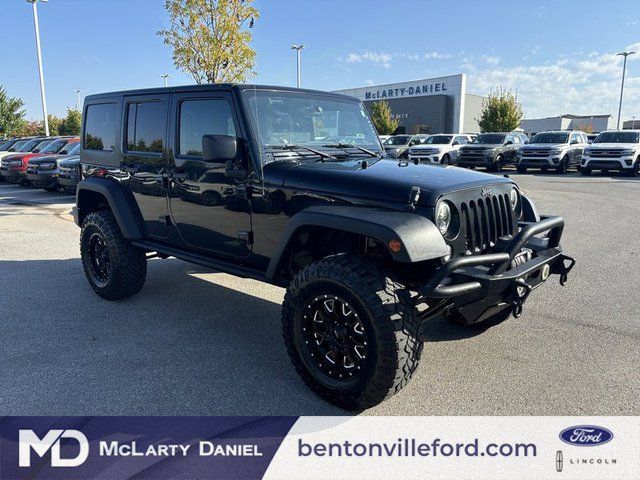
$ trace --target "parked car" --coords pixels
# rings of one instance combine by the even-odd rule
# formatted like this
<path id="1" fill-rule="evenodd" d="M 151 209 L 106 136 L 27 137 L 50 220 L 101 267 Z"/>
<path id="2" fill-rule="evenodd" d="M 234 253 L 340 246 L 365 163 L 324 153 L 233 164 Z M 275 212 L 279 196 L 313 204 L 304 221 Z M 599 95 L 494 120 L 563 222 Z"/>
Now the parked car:
<path id="1" fill-rule="evenodd" d="M 465 167 L 483 167 L 492 172 L 501 171 L 504 166 L 517 163 L 517 152 L 519 148 L 528 143 L 528 138 L 523 133 L 515 132 L 509 133 L 484 133 L 479 135 L 474 141 L 467 145 L 461 147 L 458 153 L 458 166 Z"/>
<path id="2" fill-rule="evenodd" d="M 118 300 L 140 292 L 147 276 L 147 256 L 172 256 L 234 274 L 288 287 L 282 309 L 283 338 L 295 369 L 313 391 L 334 404 L 350 409 L 367 409 L 397 392 L 409 381 L 418 364 L 423 343 L 420 335 L 422 323 L 443 317 L 470 324 L 520 315 L 528 295 L 555 273 L 564 285 L 574 261 L 563 254 L 560 245 L 564 221 L 561 217 L 539 217 L 535 207 L 511 179 L 464 169 L 383 160 L 385 155 L 364 104 L 351 96 L 292 88 L 217 84 L 105 93 L 86 97 L 83 115 L 82 180 L 78 186 L 74 218 L 80 228 L 80 252 L 86 277 L 94 292 L 106 300 Z M 222 202 L 192 202 L 180 193 L 209 180 Z M 317 139 L 330 127 L 332 142 L 317 146 Z M 359 138 L 359 143 L 347 144 L 344 138 Z M 555 295 L 538 300 L 552 302 Z M 533 238 L 549 231 L 547 238 Z"/>
<path id="3" fill-rule="evenodd" d="M 69 154 L 58 162 L 59 166 L 58 181 L 64 192 L 75 195 L 78 182 L 80 178 L 79 172 L 80 164 L 80 156 L 77 154 Z"/>
<path id="4" fill-rule="evenodd" d="M 459 134 L 436 134 L 430 136 L 421 144 L 410 148 L 408 156 L 409 160 L 420 163 L 438 163 L 447 165 L 456 163 L 458 151 L 461 146 L 465 145 L 471 141 L 470 136 Z"/>
<path id="5" fill-rule="evenodd" d="M 583 150 L 588 144 L 587 136 L 583 132 L 571 131 L 549 131 L 536 134 L 530 140 L 529 144 L 520 148 L 517 154 L 518 158 L 517 171 L 524 174 L 530 168 L 539 169 L 543 172 L 553 169 L 556 173 L 566 173 L 570 167 L 579 167 Z"/>
<path id="6" fill-rule="evenodd" d="M 75 137 L 49 137 L 36 140 L 36 144 L 28 151 L 15 154 L 4 158 L 0 167 L 0 173 L 8 182 L 18 184 L 24 185 L 28 184 L 26 173 L 29 160 L 35 157 L 58 153 Z M 24 148 L 30 143 L 27 141 Z"/>
<path id="7" fill-rule="evenodd" d="M 590 175 L 593 170 L 600 170 L 604 172 L 613 171 L 625 172 L 629 175 L 633 176 L 637 176 L 640 168 L 640 131 L 636 130 L 624 130 L 620 131 L 608 131 L 600 133 L 590 146 L 585 148 L 582 155 L 582 160 L 580 170 L 581 174 L 586 175 Z"/>
<path id="8" fill-rule="evenodd" d="M 31 140 L 33 140 L 33 137 L 29 137 L 25 138 L 20 138 L 6 142 L 1 146 L 7 150 L 0 150 L 0 163 L 3 158 L 12 155 L 16 154 L 18 152 L 22 151 L 22 148 Z M 35 146 L 37 143 L 36 141 L 33 145 Z"/>
<path id="9" fill-rule="evenodd" d="M 383 146 L 387 155 L 392 158 L 408 158 L 408 148 L 424 143 L 429 136 L 425 134 L 418 134 L 416 135 L 396 135 L 392 136 L 384 142 Z"/>
<path id="10" fill-rule="evenodd" d="M 79 154 L 80 148 L 79 138 L 69 141 L 59 150 L 57 154 L 39 156 L 29 159 L 26 171 L 26 179 L 34 186 L 49 191 L 57 191 L 61 186 L 58 181 L 60 170 L 59 163 L 70 155 L 75 155 Z M 54 143 L 50 147 L 55 148 Z"/>

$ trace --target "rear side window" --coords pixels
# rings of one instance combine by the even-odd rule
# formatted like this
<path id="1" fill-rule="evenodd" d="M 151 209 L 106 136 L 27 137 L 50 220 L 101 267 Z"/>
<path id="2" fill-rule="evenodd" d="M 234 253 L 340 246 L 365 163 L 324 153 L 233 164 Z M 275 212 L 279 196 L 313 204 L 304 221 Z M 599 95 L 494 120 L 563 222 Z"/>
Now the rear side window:
<path id="1" fill-rule="evenodd" d="M 164 103 L 159 101 L 151 101 L 147 102 L 131 103 L 128 105 L 126 146 L 128 151 L 146 152 L 161 153 L 163 148 L 163 140 L 165 133 L 165 122 Z"/>
<path id="2" fill-rule="evenodd" d="M 232 112 L 229 103 L 223 99 L 197 99 L 181 101 L 180 105 L 179 122 L 179 155 L 202 157 L 202 136 L 209 134 L 236 136 L 236 130 L 234 125 Z"/>
<path id="3" fill-rule="evenodd" d="M 85 120 L 84 149 L 91 150 L 113 151 L 115 148 L 117 104 L 113 103 L 88 105 Z"/>

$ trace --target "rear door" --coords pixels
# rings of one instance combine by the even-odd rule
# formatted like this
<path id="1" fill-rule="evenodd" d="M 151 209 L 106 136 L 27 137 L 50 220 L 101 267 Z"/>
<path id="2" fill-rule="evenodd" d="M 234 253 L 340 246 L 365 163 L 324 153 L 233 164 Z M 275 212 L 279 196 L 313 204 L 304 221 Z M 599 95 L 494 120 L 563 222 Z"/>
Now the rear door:
<path id="1" fill-rule="evenodd" d="M 123 113 L 123 133 L 121 167 L 126 180 L 122 183 L 135 197 L 148 235 L 157 238 L 166 238 L 168 234 L 168 208 L 164 175 L 166 174 L 166 135 L 169 101 L 169 94 L 158 94 L 155 95 L 129 96 L 124 98 Z"/>

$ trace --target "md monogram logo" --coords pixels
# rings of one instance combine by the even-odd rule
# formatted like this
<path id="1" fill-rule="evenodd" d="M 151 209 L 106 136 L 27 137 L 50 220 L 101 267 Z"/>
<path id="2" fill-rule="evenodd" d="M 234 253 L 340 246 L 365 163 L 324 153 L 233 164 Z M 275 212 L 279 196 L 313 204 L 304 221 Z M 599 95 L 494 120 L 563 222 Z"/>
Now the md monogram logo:
<path id="1" fill-rule="evenodd" d="M 41 439 L 31 430 L 19 430 L 19 467 L 31 467 L 31 449 L 40 457 L 44 457 L 51 450 L 51 467 L 75 467 L 80 465 L 87 460 L 89 453 L 89 444 L 85 435 L 79 431 L 75 430 L 51 430 Z M 72 439 L 78 442 L 79 446 L 79 451 L 75 458 L 61 458 L 61 447 L 60 442 L 62 438 Z"/>

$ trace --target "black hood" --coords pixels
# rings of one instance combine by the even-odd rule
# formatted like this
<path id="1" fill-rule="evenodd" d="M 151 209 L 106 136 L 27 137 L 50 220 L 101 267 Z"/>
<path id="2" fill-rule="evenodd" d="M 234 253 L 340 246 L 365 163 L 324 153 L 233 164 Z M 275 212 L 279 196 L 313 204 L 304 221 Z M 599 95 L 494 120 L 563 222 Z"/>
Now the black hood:
<path id="1" fill-rule="evenodd" d="M 316 191 L 331 195 L 362 198 L 386 202 L 407 203 L 412 186 L 417 186 L 421 188 L 420 205 L 433 205 L 441 195 L 452 192 L 480 186 L 513 183 L 507 178 L 456 167 L 438 165 L 420 164 L 416 165 L 410 162 L 399 162 L 391 160 L 366 160 L 366 168 L 361 160 L 349 160 L 342 162 L 307 162 L 295 164 L 278 163 L 265 166 L 265 177 L 276 183 L 282 183 L 284 188 L 296 190 Z"/>

